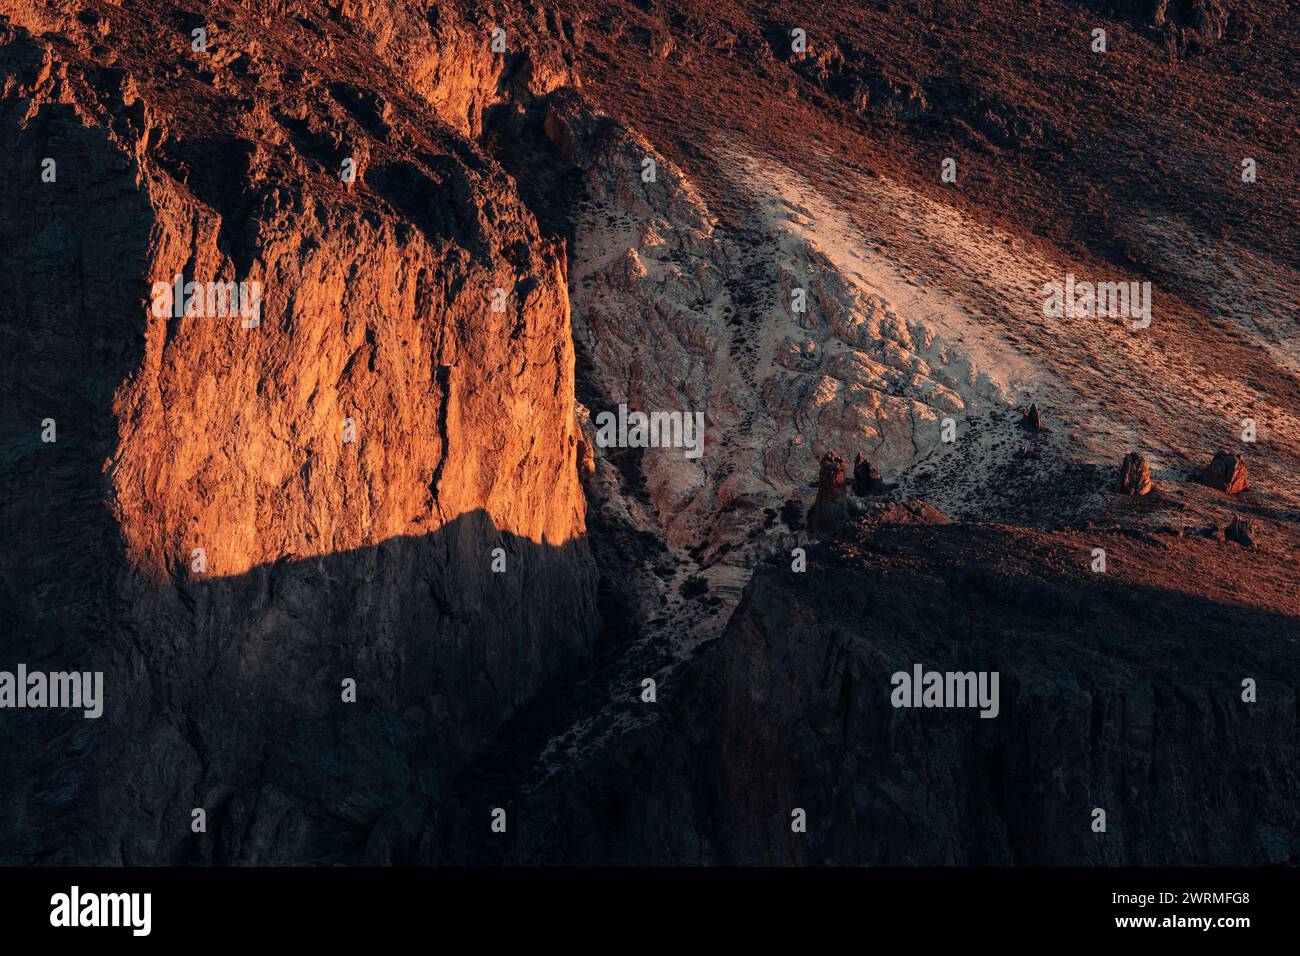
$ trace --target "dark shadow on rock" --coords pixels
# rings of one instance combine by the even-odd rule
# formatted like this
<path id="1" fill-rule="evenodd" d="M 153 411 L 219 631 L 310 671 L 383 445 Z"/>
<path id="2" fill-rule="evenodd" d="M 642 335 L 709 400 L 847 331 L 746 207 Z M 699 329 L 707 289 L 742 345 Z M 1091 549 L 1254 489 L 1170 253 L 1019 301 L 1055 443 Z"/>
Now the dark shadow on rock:
<path id="1" fill-rule="evenodd" d="M 472 250 L 477 257 L 486 258 L 488 243 L 473 202 L 472 187 L 464 172 L 455 161 L 447 157 L 434 157 L 443 167 L 431 172 L 411 162 L 397 161 L 369 168 L 364 173 L 364 183 L 418 227 L 431 243 L 449 242 Z"/>
<path id="2" fill-rule="evenodd" d="M 102 129 L 83 127 L 71 105 L 49 104 L 25 120 L 27 100 L 0 99 L 0 139 L 6 144 L 7 160 L 0 164 L 0 194 L 20 201 L 6 202 L 0 220 L 0 246 L 7 256 L 0 284 L 0 466 L 0 602 L 0 670 L 12 671 L 21 662 L 33 670 L 105 669 L 115 635 L 111 624 L 123 611 L 113 580 L 125 557 L 116 524 L 105 503 L 109 487 L 102 470 L 116 447 L 117 421 L 111 408 L 116 388 L 141 364 L 149 286 L 143 282 L 153 212 L 144 193 L 121 187 L 134 179 L 121 165 L 125 157 Z M 0 719 L 0 865 L 77 860 L 91 837 L 93 824 L 81 815 L 76 799 L 90 784 L 88 763 L 97 735 L 92 722 L 66 712 L 3 710 Z M 0 47 L 0 70 L 24 86 L 34 83 L 42 62 L 31 43 L 14 38 Z M 56 158 L 55 183 L 41 182 L 44 157 Z M 55 442 L 42 441 L 51 420 Z"/>
<path id="3" fill-rule="evenodd" d="M 34 851 L 40 862 L 114 864 L 397 864 L 414 862 L 425 830 L 460 805 L 457 776 L 468 761 L 493 744 L 499 729 L 549 682 L 582 671 L 591 658 L 597 626 L 590 561 L 580 540 L 553 547 L 499 532 L 484 512 L 471 512 L 426 536 L 392 538 L 372 547 L 300 560 L 283 560 L 231 577 L 159 583 L 119 568 L 111 614 L 102 609 L 94 625 L 113 650 L 105 679 L 105 716 L 95 721 L 64 711 L 43 711 L 29 721 L 29 730 L 44 741 L 45 757 L 24 769 L 43 796 L 67 799 L 76 823 L 61 833 L 46 831 Z M 50 806 L 29 796 L 8 809 L 38 833 Z M 76 783 L 59 794 L 58 775 L 79 760 Z M 190 832 L 195 807 L 206 813 L 206 833 Z M 492 572 L 493 548 L 504 549 L 506 572 Z M 355 681 L 355 703 L 344 701 L 345 680 Z M 63 668 L 85 665 L 46 653 Z M 71 750 L 73 739 L 87 741 L 84 752 Z"/>
<path id="4" fill-rule="evenodd" d="M 261 204 L 260 190 L 252 190 L 247 186 L 249 170 L 255 151 L 252 144 L 231 134 L 166 142 L 157 150 L 154 158 L 158 165 L 186 187 L 199 201 L 219 214 L 218 247 L 233 261 L 238 279 L 246 277 L 256 256 L 257 244 L 248 232 L 250 221 Z"/>
<path id="5" fill-rule="evenodd" d="M 781 562 L 761 567 L 720 641 L 665 686 L 660 720 L 569 767 L 525 801 L 515 860 L 522 863 L 813 865 L 1293 865 L 1300 861 L 1300 740 L 1297 728 L 1298 618 L 1176 591 L 1163 583 L 1210 572 L 1187 554 L 1171 553 L 1142 583 L 1061 567 L 1061 552 L 1079 550 L 1070 538 L 1004 528 L 956 525 L 883 527 L 864 541 L 813 545 L 803 574 Z M 999 716 L 984 720 L 975 709 L 892 707 L 892 675 L 918 664 L 935 671 L 998 671 Z M 791 810 L 807 811 L 808 833 L 791 833 Z M 1107 832 L 1092 832 L 1093 808 L 1107 810 Z M 1246 678 L 1255 681 L 1257 702 L 1242 701 Z"/>

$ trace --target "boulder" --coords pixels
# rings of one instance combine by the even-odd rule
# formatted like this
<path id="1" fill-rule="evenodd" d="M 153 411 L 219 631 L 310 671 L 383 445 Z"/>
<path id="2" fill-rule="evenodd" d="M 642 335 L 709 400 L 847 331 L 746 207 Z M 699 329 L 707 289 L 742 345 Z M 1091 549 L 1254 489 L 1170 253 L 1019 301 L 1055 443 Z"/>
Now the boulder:
<path id="1" fill-rule="evenodd" d="M 1220 450 L 1214 456 L 1211 462 L 1200 474 L 1198 480 L 1203 484 L 1233 494 L 1243 491 L 1248 487 L 1247 467 L 1243 458 L 1238 454 Z"/>
<path id="2" fill-rule="evenodd" d="M 1042 426 L 1041 415 L 1036 403 L 1032 403 L 1029 408 L 1023 411 L 1020 423 L 1021 427 L 1028 431 L 1036 432 L 1041 430 Z"/>
<path id="3" fill-rule="evenodd" d="M 1253 524 L 1249 520 L 1234 518 L 1224 531 L 1224 539 L 1241 545 L 1250 549 L 1254 545 L 1253 532 Z"/>
<path id="4" fill-rule="evenodd" d="M 1137 452 L 1131 452 L 1123 458 L 1116 487 L 1117 492 L 1128 495 L 1139 496 L 1147 494 L 1152 489 L 1152 481 L 1149 467 L 1143 456 Z"/>
<path id="5" fill-rule="evenodd" d="M 779 512 L 780 520 L 792 531 L 798 531 L 805 528 L 805 515 L 803 502 L 798 497 L 792 496 L 785 501 Z"/>

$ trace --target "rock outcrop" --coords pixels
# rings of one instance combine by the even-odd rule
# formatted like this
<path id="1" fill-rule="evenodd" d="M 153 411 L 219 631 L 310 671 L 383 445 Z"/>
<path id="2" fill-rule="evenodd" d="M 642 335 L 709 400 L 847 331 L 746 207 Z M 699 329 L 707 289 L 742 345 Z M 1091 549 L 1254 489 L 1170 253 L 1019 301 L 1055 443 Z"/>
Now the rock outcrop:
<path id="1" fill-rule="evenodd" d="M 1295 781 L 1299 772 L 1294 683 L 1287 674 L 1296 657 L 1281 616 L 1241 611 L 1202 597 L 1139 588 L 1140 598 L 1101 576 L 1045 574 L 1040 561 L 1067 542 L 997 531 L 915 525 L 881 529 L 851 550 L 829 548 L 800 576 L 776 566 L 764 567 L 728 630 L 718 663 L 720 681 L 719 842 L 727 859 L 743 863 L 1048 864 L 1295 861 L 1300 810 L 1283 790 L 1228 786 L 1224 753 L 1240 771 Z M 891 707 L 891 675 L 919 664 L 934 670 L 999 672 L 1001 709 L 995 719 L 981 719 L 973 709 L 904 710 Z M 1274 690 L 1264 705 L 1242 703 L 1241 678 L 1253 671 Z M 791 807 L 807 809 L 810 840 L 791 839 L 787 822 Z M 1095 653 L 1098 641 L 1126 662 L 1082 666 L 1078 656 Z M 1104 837 L 1089 828 L 1092 807 L 1114 807 Z M 938 594 L 941 606 L 961 609 L 947 626 L 933 611 Z M 1134 775 L 1145 775 L 1141 800 L 1126 796 Z M 1190 567 L 1213 559 L 1198 552 Z"/>
<path id="2" fill-rule="evenodd" d="M 1238 561 L 1211 538 L 1141 539 L 1096 531 L 1087 537 L 944 522 L 923 506 L 878 503 L 880 520 L 865 519 L 854 534 L 810 547 L 807 569 L 795 574 L 782 557 L 760 566 L 723 638 L 675 682 L 679 692 L 658 721 L 615 748 L 570 768 L 527 801 L 528 811 L 566 822 L 520 842 L 516 860 L 541 860 L 565 851 L 572 863 L 603 859 L 613 847 L 633 847 L 637 863 L 699 862 L 738 865 L 1225 865 L 1294 865 L 1300 858 L 1300 807 L 1292 797 L 1300 772 L 1300 731 L 1294 675 L 1300 662 L 1285 591 L 1269 590 L 1265 607 L 1242 607 L 1230 571 Z M 997 716 L 983 719 L 977 707 L 900 707 L 894 702 L 895 676 L 920 666 L 932 671 L 998 675 Z M 1100 576 L 1078 560 L 1082 539 L 1127 558 Z M 791 834 L 792 809 L 807 813 L 807 834 Z M 1093 831 L 1095 807 L 1107 812 L 1106 832 Z M 1281 786 L 1237 786 L 1241 776 Z M 626 776 L 617 788 L 607 784 L 613 767 Z M 1260 693 L 1244 695 L 1245 677 Z M 616 818 L 599 810 L 617 804 Z"/>
<path id="3" fill-rule="evenodd" d="M 1042 422 L 1040 412 L 1036 404 L 1031 404 L 1028 408 L 1023 411 L 1019 426 L 1026 431 L 1037 432 L 1042 429 Z"/>
<path id="4" fill-rule="evenodd" d="M 783 504 L 779 512 L 780 519 L 789 530 L 796 531 L 802 530 L 805 526 L 805 510 L 802 500 L 797 497 L 790 497 Z"/>
<path id="5" fill-rule="evenodd" d="M 1121 16 L 1161 32 L 1182 45 L 1198 45 L 1208 47 L 1222 40 L 1228 34 L 1230 23 L 1234 17 L 1233 4 L 1224 0 L 1099 0 L 1094 0 L 1095 5 L 1109 7 Z M 1246 22 L 1241 20 L 1241 30 L 1247 30 Z M 1236 11 L 1236 16 L 1240 21 L 1240 11 Z"/>
<path id="6" fill-rule="evenodd" d="M 853 493 L 860 497 L 864 497 L 880 493 L 885 487 L 879 470 L 859 453 L 855 458 L 855 462 L 853 474 Z"/>
<path id="7" fill-rule="evenodd" d="M 808 526 L 812 531 L 824 534 L 833 533 L 848 518 L 848 489 L 845 477 L 845 464 L 843 458 L 833 452 L 828 452 L 821 458 L 816 498 L 808 513 Z"/>

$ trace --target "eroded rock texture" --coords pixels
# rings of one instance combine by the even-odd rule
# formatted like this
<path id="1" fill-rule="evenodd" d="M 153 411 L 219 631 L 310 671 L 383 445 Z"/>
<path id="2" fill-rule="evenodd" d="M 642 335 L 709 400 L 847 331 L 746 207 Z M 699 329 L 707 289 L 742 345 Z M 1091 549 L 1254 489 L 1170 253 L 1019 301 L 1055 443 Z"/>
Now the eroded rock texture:
<path id="1" fill-rule="evenodd" d="M 510 179 L 464 138 L 506 78 L 504 57 L 455 58 L 456 70 L 393 53 L 401 35 L 376 8 L 344 32 L 327 22 L 267 32 L 241 7 L 211 22 L 211 55 L 186 57 L 190 21 L 160 7 L 154 12 L 107 11 L 62 26 L 74 43 L 58 42 L 13 22 L 2 25 L 4 194 L 27 196 L 0 217 L 9 264 L 3 274 L 5 487 L 4 605 L 11 609 L 6 658 L 108 672 L 105 718 L 69 729 L 62 713 L 30 717 L 4 767 L 20 811 L 5 814 L 5 862 L 323 862 L 408 859 L 433 806 L 446 806 L 458 767 L 548 681 L 587 658 L 595 628 L 593 567 L 586 549 L 564 247 L 542 236 Z M 156 314 L 152 284 L 256 281 L 263 289 L 257 328 L 234 316 Z M 350 65 L 370 45 L 415 76 Z M 133 62 L 144 35 L 179 52 Z M 209 832 L 190 836 L 191 809 L 207 809 Z M 94 821 L 71 843 L 59 829 L 69 820 Z M 39 181 L 44 156 L 57 156 L 54 183 Z M 40 423 L 54 419 L 58 441 L 41 443 Z M 356 681 L 356 705 L 342 703 L 344 679 Z M 343 180 L 343 160 L 356 159 L 356 181 Z"/>

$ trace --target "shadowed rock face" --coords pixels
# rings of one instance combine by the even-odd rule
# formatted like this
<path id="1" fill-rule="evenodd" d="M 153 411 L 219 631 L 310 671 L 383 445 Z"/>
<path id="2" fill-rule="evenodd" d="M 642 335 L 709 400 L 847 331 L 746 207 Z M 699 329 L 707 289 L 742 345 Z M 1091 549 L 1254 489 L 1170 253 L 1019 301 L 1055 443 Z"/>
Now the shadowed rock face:
<path id="1" fill-rule="evenodd" d="M 770 863 L 995 864 L 1074 865 L 1195 862 L 1294 863 L 1300 856 L 1294 795 L 1300 780 L 1293 680 L 1296 653 L 1287 618 L 1085 572 L 1048 570 L 1076 548 L 1070 540 L 984 528 L 886 526 L 850 545 L 821 551 L 805 578 L 775 567 L 759 571 L 749 598 L 732 622 L 721 662 L 721 797 L 723 843 L 738 861 Z M 981 719 L 976 709 L 907 710 L 891 707 L 891 675 L 919 664 L 936 671 L 999 671 L 1001 704 L 997 719 Z M 786 805 L 808 809 L 811 840 L 798 842 L 779 821 Z M 1244 677 L 1269 688 L 1267 706 L 1242 702 Z M 1094 807 L 1107 810 L 1107 833 L 1095 834 L 1086 824 Z M 1237 773 L 1281 783 L 1277 789 L 1236 786 Z M 1140 546 L 1141 559 L 1164 565 L 1166 548 Z"/>
<path id="2" fill-rule="evenodd" d="M 597 754 L 531 796 L 520 813 L 532 819 L 566 807 L 565 823 L 520 838 L 519 859 L 594 862 L 612 855 L 641 863 L 702 862 L 750 865 L 1116 865 L 1197 863 L 1294 864 L 1300 859 L 1295 671 L 1297 655 L 1290 616 L 1234 605 L 1229 585 L 1203 594 L 1174 589 L 1179 581 L 1220 577 L 1220 564 L 1237 560 L 1216 541 L 1098 530 L 1095 543 L 1130 555 L 1130 568 L 1105 575 L 1087 573 L 1073 536 L 946 523 L 923 508 L 864 521 L 857 535 L 811 550 L 806 572 L 779 561 L 760 567 L 721 641 L 679 680 L 660 720 L 613 753 Z M 997 719 L 982 719 L 976 709 L 892 707 L 893 675 L 919 664 L 927 670 L 1000 674 Z M 790 832 L 792 809 L 807 811 L 807 836 Z M 1107 810 L 1106 833 L 1091 830 L 1094 808 Z M 1256 703 L 1242 701 L 1247 677 L 1259 688 Z M 1165 587 L 1139 584 L 1146 574 L 1165 575 Z M 625 783 L 610 784 L 614 766 Z M 1270 783 L 1242 787 L 1242 778 Z"/>
<path id="3" fill-rule="evenodd" d="M 1222 0 L 1089 0 L 1089 5 L 1103 12 L 1111 13 L 1137 24 L 1158 30 L 1182 43 L 1197 43 L 1208 46 L 1220 41 L 1228 34 L 1231 25 L 1240 35 L 1248 35 L 1251 23 L 1241 12 L 1249 4 L 1226 2 Z"/>
<path id="4" fill-rule="evenodd" d="M 1246 614 L 1198 598 L 1042 576 L 1001 549 L 1054 546 L 983 532 L 994 556 L 966 560 L 946 549 L 948 535 L 911 529 L 881 533 L 874 545 L 892 554 L 886 562 L 840 554 L 804 585 L 777 570 L 759 573 L 750 600 L 731 625 L 732 642 L 722 660 L 722 842 L 738 861 L 909 864 L 1167 864 L 1231 860 L 1269 865 L 1296 861 L 1296 730 L 1286 618 Z M 1001 710 L 996 719 L 981 719 L 974 709 L 900 710 L 891 707 L 891 675 L 917 664 L 939 671 L 1000 671 Z M 811 840 L 796 842 L 778 822 L 786 805 L 809 809 Z M 1233 765 L 1284 783 L 1279 791 L 1235 787 L 1224 753 Z M 1270 704 L 1262 709 L 1242 702 L 1242 679 L 1270 686 Z M 899 571 L 900 558 L 937 548 L 947 560 L 924 559 L 917 571 Z M 1191 667 L 1162 659 L 1164 640 L 1197 658 Z M 1094 807 L 1108 810 L 1108 832 L 1094 835 L 1086 824 Z M 870 584 L 876 563 L 894 568 L 888 590 Z M 1260 646 L 1260 656 L 1240 662 L 1240 640 Z M 1101 632 L 1108 664 L 1091 663 Z M 1142 600 L 1151 600 L 1161 615 L 1135 610 Z"/>

